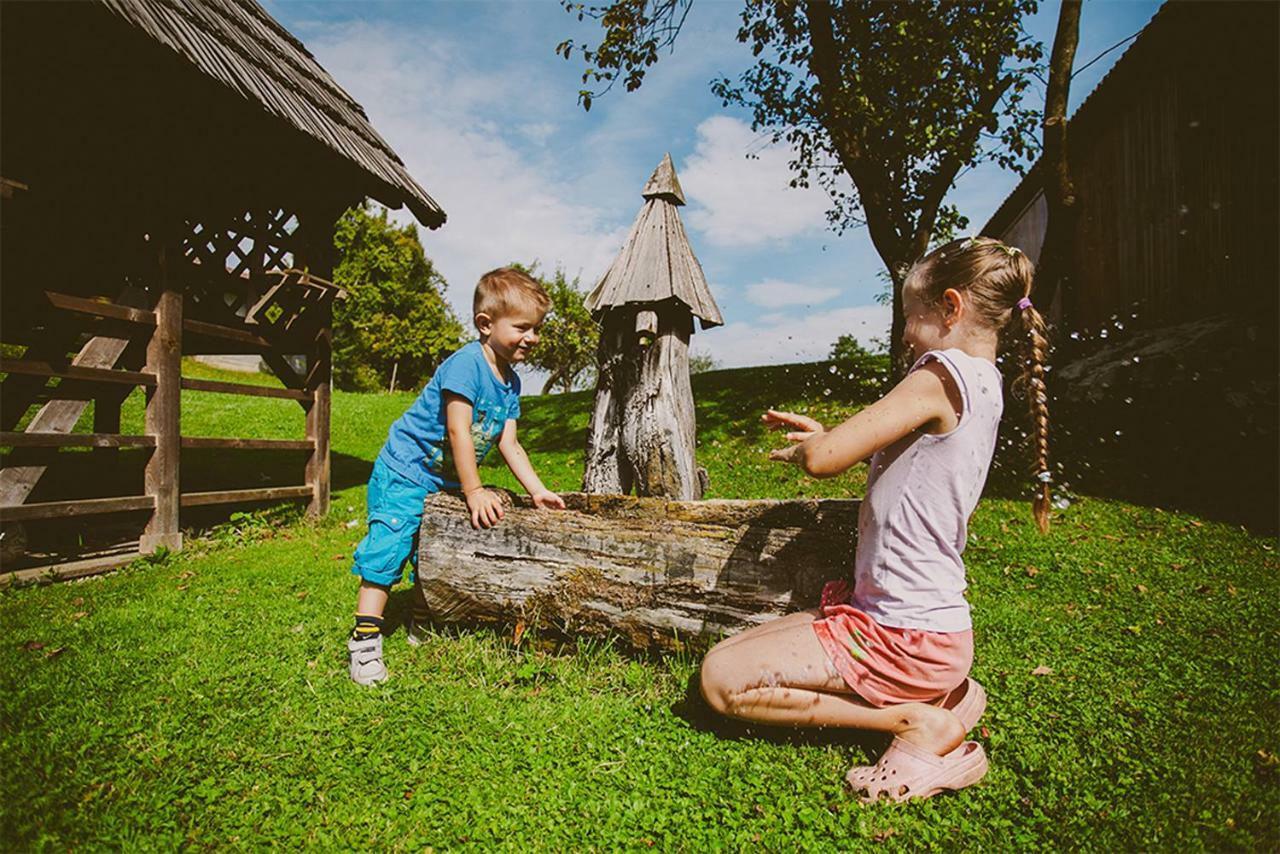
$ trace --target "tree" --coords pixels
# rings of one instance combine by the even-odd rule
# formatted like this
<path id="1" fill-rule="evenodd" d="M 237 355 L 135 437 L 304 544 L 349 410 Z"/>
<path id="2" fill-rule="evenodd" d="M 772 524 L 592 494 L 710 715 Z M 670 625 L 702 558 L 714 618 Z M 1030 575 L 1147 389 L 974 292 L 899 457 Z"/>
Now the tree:
<path id="1" fill-rule="evenodd" d="M 712 354 L 704 352 L 698 352 L 696 353 L 691 353 L 689 359 L 689 371 L 691 375 L 718 370 L 721 366 L 718 360 L 716 360 Z"/>
<path id="2" fill-rule="evenodd" d="M 513 264 L 541 282 L 551 299 L 551 306 L 541 331 L 541 339 L 528 360 L 529 365 L 551 372 L 543 388 L 548 393 L 557 387 L 566 392 L 571 391 L 577 378 L 586 370 L 594 366 L 600 328 L 584 305 L 584 296 L 579 289 L 579 279 L 568 280 L 563 270 L 558 267 L 552 277 L 544 278 L 539 275 L 536 262 L 528 267 L 518 264 Z"/>
<path id="3" fill-rule="evenodd" d="M 989 160 L 1017 169 L 1034 157 L 1036 114 L 1022 106 L 1022 98 L 1043 48 L 1020 29 L 1023 17 L 1036 9 L 1036 0 L 989 0 L 900 2 L 795 0 L 747 0 L 737 38 L 751 47 L 757 62 L 736 81 L 714 80 L 712 90 L 726 102 L 750 109 L 754 128 L 792 145 L 793 186 L 808 186 L 815 181 L 826 189 L 833 204 L 827 215 L 837 233 L 852 225 L 864 225 L 893 282 L 893 322 L 890 339 L 897 367 L 901 365 L 903 315 L 900 289 L 909 267 L 932 243 L 968 225 L 955 208 L 942 203 L 960 171 Z M 628 91 L 638 88 L 663 49 L 672 48 L 693 0 L 618 0 L 598 7 L 562 0 L 567 11 L 598 20 L 604 35 L 595 47 L 563 41 L 556 51 L 567 59 L 578 52 L 589 65 L 582 80 L 609 88 L 621 76 Z M 578 95 L 585 109 L 602 93 L 583 88 Z"/>
<path id="4" fill-rule="evenodd" d="M 842 334 L 833 344 L 829 357 L 832 361 L 843 362 L 858 362 L 874 354 L 864 346 L 851 334 Z"/>
<path id="5" fill-rule="evenodd" d="M 340 259 L 334 271 L 334 281 L 347 291 L 347 299 L 337 301 L 334 316 L 334 384 L 342 389 L 363 390 L 400 387 L 413 388 L 426 381 L 442 361 L 465 342 L 464 329 L 443 296 L 447 283 L 424 253 L 415 225 L 398 226 L 389 221 L 385 207 L 374 211 L 366 204 L 347 211 L 337 223 L 334 240 Z"/>

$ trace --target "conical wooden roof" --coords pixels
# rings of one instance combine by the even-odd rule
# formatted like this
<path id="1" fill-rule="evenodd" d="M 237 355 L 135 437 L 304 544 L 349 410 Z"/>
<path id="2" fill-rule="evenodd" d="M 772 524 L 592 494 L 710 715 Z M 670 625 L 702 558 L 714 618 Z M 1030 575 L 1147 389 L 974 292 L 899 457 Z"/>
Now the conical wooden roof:
<path id="1" fill-rule="evenodd" d="M 700 320 L 703 329 L 723 324 L 723 318 L 709 289 L 702 269 L 691 248 L 677 209 L 685 200 L 671 158 L 667 153 L 642 190 L 645 201 L 618 256 L 586 299 L 586 307 L 597 316 L 608 309 L 629 305 L 654 304 L 673 299 L 679 300 Z"/>

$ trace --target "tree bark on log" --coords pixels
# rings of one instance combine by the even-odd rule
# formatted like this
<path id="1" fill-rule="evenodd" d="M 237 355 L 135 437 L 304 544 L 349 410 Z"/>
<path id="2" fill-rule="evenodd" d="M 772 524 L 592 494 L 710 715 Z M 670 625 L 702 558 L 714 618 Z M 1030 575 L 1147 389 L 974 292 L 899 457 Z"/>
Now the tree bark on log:
<path id="1" fill-rule="evenodd" d="M 439 493 L 426 499 L 420 534 L 418 585 L 437 622 L 518 624 L 575 636 L 619 635 L 635 648 L 681 649 L 689 642 L 705 646 L 723 636 L 817 604 L 824 581 L 852 577 L 859 501 L 853 500 L 729 500 L 683 501 L 576 493 L 565 495 L 566 511 L 537 511 L 528 498 L 499 490 L 507 513 L 500 524 L 488 530 L 472 529 L 464 500 L 455 494 Z"/>

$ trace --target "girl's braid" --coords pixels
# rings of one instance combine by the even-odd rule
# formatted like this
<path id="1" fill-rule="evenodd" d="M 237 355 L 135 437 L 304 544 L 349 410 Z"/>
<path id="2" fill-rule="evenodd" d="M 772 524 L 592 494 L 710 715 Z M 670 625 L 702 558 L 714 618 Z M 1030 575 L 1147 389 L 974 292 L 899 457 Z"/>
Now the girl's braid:
<path id="1" fill-rule="evenodd" d="M 1049 430 L 1048 398 L 1045 380 L 1045 366 L 1049 348 L 1044 319 L 1034 306 L 1028 304 L 1021 312 L 1021 319 L 1026 331 L 1022 346 L 1023 366 L 1022 383 L 1026 390 L 1030 414 L 1034 424 L 1035 461 L 1038 491 L 1034 499 L 1033 510 L 1035 520 L 1042 534 L 1048 531 L 1051 496 L 1048 446 Z"/>

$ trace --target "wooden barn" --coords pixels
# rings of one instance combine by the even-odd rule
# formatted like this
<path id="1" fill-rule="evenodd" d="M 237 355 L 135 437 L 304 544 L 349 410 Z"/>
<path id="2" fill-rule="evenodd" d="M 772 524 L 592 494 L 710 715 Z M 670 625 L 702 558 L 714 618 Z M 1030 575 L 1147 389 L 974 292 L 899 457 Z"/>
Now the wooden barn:
<path id="1" fill-rule="evenodd" d="M 38 574 L 52 553 L 67 561 L 53 574 L 74 575 L 162 548 L 179 549 L 184 511 L 193 508 L 301 499 L 315 515 L 327 511 L 330 486 L 331 309 L 342 293 L 330 283 L 334 223 L 347 208 L 371 197 L 393 208 L 406 205 L 426 227 L 440 227 L 446 214 L 413 178 L 358 105 L 293 37 L 252 0 L 102 0 L 90 3 L 0 3 L 0 181 L 0 340 L 4 344 L 0 390 L 0 519 L 5 573 Z M 275 397 L 295 402 L 306 437 L 292 441 L 182 435 L 181 392 Z M 245 471 L 233 461 L 246 454 L 282 454 L 297 463 L 293 483 L 193 484 L 183 471 L 184 454 L 214 454 L 223 472 Z M 285 387 L 183 378 L 180 359 L 187 354 L 258 353 Z M 109 531 L 126 543 L 104 558 L 86 559 L 71 545 L 87 531 Z M 138 387 L 145 389 L 145 431 L 121 434 L 121 402 Z"/>
<path id="2" fill-rule="evenodd" d="M 1051 309 L 1060 326 L 1074 330 L 1099 330 L 1116 314 L 1135 321 L 1134 328 L 1152 328 L 1234 311 L 1275 320 L 1278 294 L 1275 242 L 1278 232 L 1280 141 L 1277 120 L 1280 90 L 1277 66 L 1280 7 L 1273 3 L 1198 2 L 1167 2 L 1070 119 L 1067 145 L 1080 208 L 1072 281 Z M 1006 240 L 1037 259 L 1045 233 L 1046 207 L 1039 170 L 1034 167 L 990 219 L 981 233 Z"/>
<path id="3" fill-rule="evenodd" d="M 1054 327 L 1051 417 L 1059 461 L 1110 473 L 1109 491 L 1122 482 L 1129 497 L 1192 509 L 1203 514 L 1273 529 L 1278 528 L 1277 390 L 1280 277 L 1276 247 L 1280 226 L 1280 4 L 1167 2 L 1070 119 L 1066 141 L 1080 215 L 1072 239 L 1072 272 L 1047 311 Z M 982 230 L 1038 257 L 1045 234 L 1046 208 L 1039 169 L 1034 167 Z"/>

